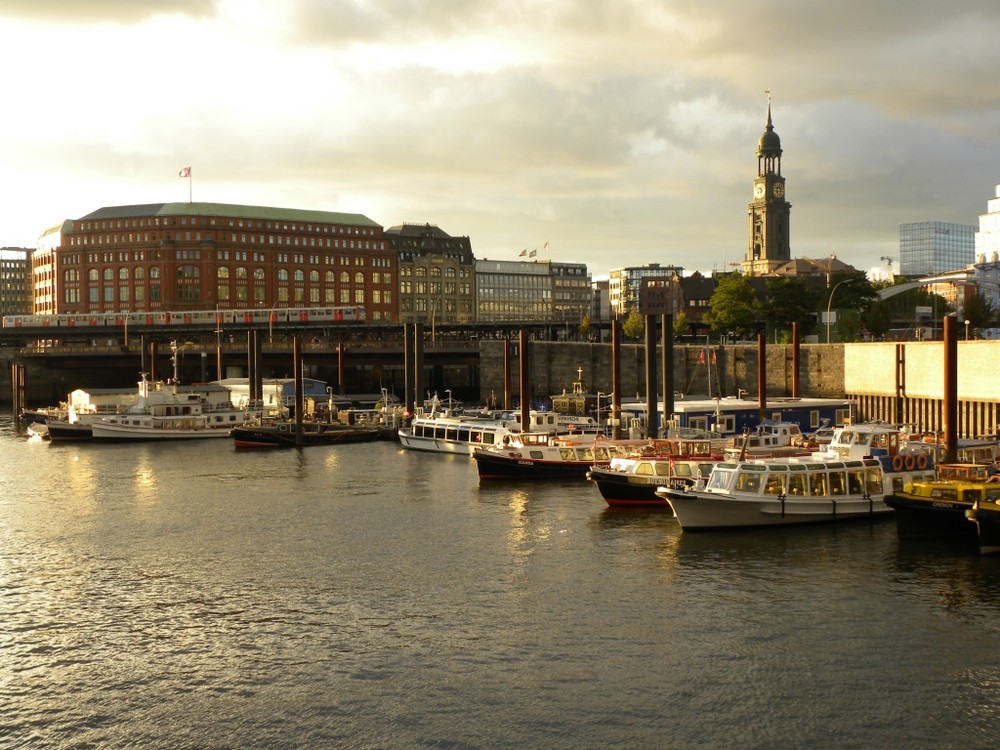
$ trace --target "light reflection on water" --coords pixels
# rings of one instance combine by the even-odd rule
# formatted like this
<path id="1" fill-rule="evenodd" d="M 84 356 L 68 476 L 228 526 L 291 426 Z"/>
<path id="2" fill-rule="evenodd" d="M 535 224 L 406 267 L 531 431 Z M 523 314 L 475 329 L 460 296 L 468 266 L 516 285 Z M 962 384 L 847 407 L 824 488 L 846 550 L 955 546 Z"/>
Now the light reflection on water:
<path id="1" fill-rule="evenodd" d="M 0 508 L 0 745 L 28 747 L 164 747 L 236 747 L 671 748 L 731 746 L 735 737 L 747 747 L 993 747 L 999 726 L 1000 562 L 950 547 L 914 548 L 897 543 L 892 523 L 740 534 L 684 534 L 667 511 L 609 511 L 590 483 L 478 483 L 470 459 L 413 454 L 385 444 L 243 454 L 226 443 L 118 446 L 34 444 L 3 433 Z"/>

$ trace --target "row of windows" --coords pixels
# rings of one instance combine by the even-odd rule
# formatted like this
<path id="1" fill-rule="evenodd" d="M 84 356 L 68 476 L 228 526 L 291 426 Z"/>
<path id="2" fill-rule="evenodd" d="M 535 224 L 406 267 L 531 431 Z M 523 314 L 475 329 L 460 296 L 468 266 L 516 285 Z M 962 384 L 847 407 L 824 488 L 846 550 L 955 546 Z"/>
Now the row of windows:
<path id="1" fill-rule="evenodd" d="M 471 278 L 470 268 L 461 268 L 456 270 L 454 267 L 443 268 L 435 266 L 429 269 L 424 266 L 418 266 L 414 268 L 405 265 L 400 267 L 400 276 L 404 277 L 413 276 L 419 278 L 423 278 L 429 276 L 432 278 L 456 278 L 456 276 L 463 278 Z"/>
<path id="2" fill-rule="evenodd" d="M 372 227 L 356 227 L 332 224 L 299 224 L 294 222 L 244 219 L 229 219 L 227 224 L 216 217 L 179 216 L 181 217 L 147 217 L 136 219 L 122 219 L 80 222 L 78 229 L 82 231 L 112 230 L 119 229 L 176 226 L 178 222 L 182 225 L 215 227 L 218 223 L 230 228 L 271 229 L 286 231 L 363 236 L 376 236 L 376 229 Z"/>
<path id="3" fill-rule="evenodd" d="M 261 235 L 231 233 L 228 238 L 231 243 L 289 246 L 315 247 L 335 249 L 346 249 L 385 250 L 385 241 L 320 238 L 276 235 Z M 100 245 L 134 244 L 138 242 L 158 242 L 157 233 L 119 235 L 69 236 L 69 247 Z M 178 232 L 172 235 L 168 232 L 164 233 L 162 240 L 178 242 L 226 241 L 226 237 L 222 232 L 217 236 L 207 232 L 203 237 L 201 232 Z"/>

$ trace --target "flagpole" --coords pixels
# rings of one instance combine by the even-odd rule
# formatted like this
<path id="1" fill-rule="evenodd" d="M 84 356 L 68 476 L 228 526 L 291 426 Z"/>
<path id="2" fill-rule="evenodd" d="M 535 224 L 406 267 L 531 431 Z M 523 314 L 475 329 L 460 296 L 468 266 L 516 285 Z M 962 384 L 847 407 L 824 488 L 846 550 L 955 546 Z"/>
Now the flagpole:
<path id="1" fill-rule="evenodd" d="M 193 203 L 193 177 L 192 170 L 188 169 L 189 189 L 189 203 Z"/>

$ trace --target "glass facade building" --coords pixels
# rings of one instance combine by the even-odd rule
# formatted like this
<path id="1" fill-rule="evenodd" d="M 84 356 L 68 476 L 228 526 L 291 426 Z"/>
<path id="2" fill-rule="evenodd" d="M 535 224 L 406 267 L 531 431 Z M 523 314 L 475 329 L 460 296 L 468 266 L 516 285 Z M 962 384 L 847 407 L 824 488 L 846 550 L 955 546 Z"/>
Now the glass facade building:
<path id="1" fill-rule="evenodd" d="M 917 222 L 900 225 L 899 273 L 909 278 L 942 273 L 966 267 L 974 261 L 976 226 L 941 222 Z"/>

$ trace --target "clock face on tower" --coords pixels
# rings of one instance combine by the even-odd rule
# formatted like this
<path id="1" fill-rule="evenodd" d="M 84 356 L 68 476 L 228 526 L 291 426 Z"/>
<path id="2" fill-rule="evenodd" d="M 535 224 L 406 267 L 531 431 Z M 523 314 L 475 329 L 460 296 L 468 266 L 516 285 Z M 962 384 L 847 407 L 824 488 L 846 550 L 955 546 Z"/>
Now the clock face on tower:
<path id="1" fill-rule="evenodd" d="M 779 198 L 783 196 L 784 192 L 784 185 L 781 183 L 776 183 L 773 188 L 774 196 Z"/>
<path id="2" fill-rule="evenodd" d="M 755 197 L 759 198 L 764 196 L 765 188 L 761 182 L 755 186 L 754 193 Z"/>

